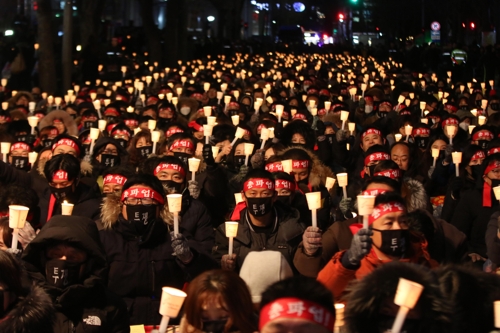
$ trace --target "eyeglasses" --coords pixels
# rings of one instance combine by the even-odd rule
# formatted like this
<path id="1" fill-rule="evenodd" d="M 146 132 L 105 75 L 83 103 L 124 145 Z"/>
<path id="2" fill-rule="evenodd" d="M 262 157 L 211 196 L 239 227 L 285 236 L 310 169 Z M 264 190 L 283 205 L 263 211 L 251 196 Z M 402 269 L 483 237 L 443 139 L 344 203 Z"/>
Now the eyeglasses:
<path id="1" fill-rule="evenodd" d="M 130 197 L 124 200 L 125 205 L 140 205 L 138 204 L 147 205 L 151 205 L 156 204 L 156 201 L 154 199 L 148 198 L 134 198 Z"/>

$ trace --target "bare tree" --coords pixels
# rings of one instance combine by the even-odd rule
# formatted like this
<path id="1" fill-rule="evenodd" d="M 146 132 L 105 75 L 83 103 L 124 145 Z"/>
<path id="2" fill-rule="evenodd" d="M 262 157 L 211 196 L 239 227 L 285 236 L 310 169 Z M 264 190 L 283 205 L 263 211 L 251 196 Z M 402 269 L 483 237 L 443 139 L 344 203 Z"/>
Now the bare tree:
<path id="1" fill-rule="evenodd" d="M 39 7 L 37 12 L 39 25 L 38 28 L 39 54 L 39 62 L 38 67 L 41 90 L 53 95 L 57 89 L 57 83 L 54 53 L 54 33 L 52 23 L 53 14 L 50 0 L 40 0 L 38 3 Z"/>
<path id="2" fill-rule="evenodd" d="M 162 50 L 161 45 L 160 32 L 158 28 L 155 24 L 155 21 L 153 15 L 153 0 L 140 0 L 141 9 L 141 13 L 143 25 L 144 32 L 148 43 L 149 54 L 149 58 L 150 62 L 158 61 L 159 63 L 162 59 Z"/>

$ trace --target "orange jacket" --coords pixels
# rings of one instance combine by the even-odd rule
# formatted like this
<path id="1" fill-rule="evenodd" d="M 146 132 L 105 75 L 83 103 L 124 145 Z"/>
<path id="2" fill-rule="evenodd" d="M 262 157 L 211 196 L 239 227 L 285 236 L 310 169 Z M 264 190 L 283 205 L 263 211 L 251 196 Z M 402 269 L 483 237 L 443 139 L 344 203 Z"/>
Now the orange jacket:
<path id="1" fill-rule="evenodd" d="M 341 264 L 341 259 L 346 251 L 342 251 L 335 254 L 331 260 L 327 264 L 319 273 L 317 280 L 324 284 L 333 294 L 336 301 L 340 300 L 344 296 L 346 287 L 353 281 L 361 279 L 372 272 L 380 265 L 390 262 L 390 260 L 382 260 L 378 258 L 373 249 L 360 261 L 360 267 L 356 270 L 347 269 Z M 427 242 L 424 238 L 412 233 L 411 236 L 412 254 L 409 258 L 401 259 L 398 261 L 420 264 L 432 268 L 437 267 L 438 263 L 430 257 L 427 251 Z"/>

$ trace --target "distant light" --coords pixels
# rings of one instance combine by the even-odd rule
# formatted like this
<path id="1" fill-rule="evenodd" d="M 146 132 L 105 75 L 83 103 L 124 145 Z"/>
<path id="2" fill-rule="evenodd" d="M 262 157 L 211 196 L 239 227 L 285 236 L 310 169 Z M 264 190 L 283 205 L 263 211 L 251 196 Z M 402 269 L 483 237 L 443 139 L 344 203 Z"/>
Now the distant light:
<path id="1" fill-rule="evenodd" d="M 73 5 L 72 10 L 76 11 L 78 9 L 76 8 L 78 7 L 74 6 Z"/>
<path id="2" fill-rule="evenodd" d="M 293 2 L 293 8 L 295 12 L 303 12 L 305 9 L 305 5 L 303 3 L 299 2 L 295 2 L 294 4 Z"/>
<path id="3" fill-rule="evenodd" d="M 76 47 L 76 51 L 80 52 L 82 50 L 82 46 L 81 45 L 77 45 Z"/>
<path id="4" fill-rule="evenodd" d="M 63 32 L 61 31 L 59 31 L 58 34 L 59 37 L 63 36 Z"/>
<path id="5" fill-rule="evenodd" d="M 276 21 L 274 20 L 271 22 L 274 24 L 276 24 Z"/>
<path id="6" fill-rule="evenodd" d="M 207 19 L 207 21 L 212 22 L 216 19 L 215 18 L 214 16 L 208 16 Z"/>
<path id="7" fill-rule="evenodd" d="M 14 31 L 12 30 L 6 30 L 4 34 L 6 36 L 12 36 L 14 35 Z"/>

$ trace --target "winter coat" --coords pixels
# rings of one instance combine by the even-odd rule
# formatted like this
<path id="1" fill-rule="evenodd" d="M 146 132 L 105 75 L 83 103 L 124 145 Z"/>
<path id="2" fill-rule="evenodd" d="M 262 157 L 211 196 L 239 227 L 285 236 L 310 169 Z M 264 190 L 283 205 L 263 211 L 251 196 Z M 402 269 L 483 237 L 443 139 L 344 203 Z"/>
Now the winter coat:
<path id="1" fill-rule="evenodd" d="M 194 257 L 190 263 L 186 265 L 174 256 L 169 233 L 173 222 L 171 215 L 165 207 L 161 214 L 162 218 L 150 223 L 142 236 L 137 235 L 134 226 L 124 219 L 120 213 L 119 204 L 108 197 L 104 201 L 102 212 L 102 228 L 100 235 L 105 251 L 109 267 L 108 287 L 125 300 L 132 325 L 139 324 L 156 325 L 160 322 L 161 318 L 158 312 L 162 291 L 161 287 L 167 286 L 182 289 L 185 284 L 202 272 L 218 266 L 207 253 L 206 244 L 202 238 L 199 243 L 194 240 L 197 236 L 196 230 L 192 231 L 192 223 L 196 224 L 203 218 L 196 214 L 208 215 L 204 207 L 200 207 L 200 203 L 194 205 L 192 217 L 186 218 L 187 212 L 180 222 L 180 231 L 187 239 Z M 208 238 L 213 237 L 210 221 L 207 217 L 204 223 L 210 231 Z"/>
<path id="2" fill-rule="evenodd" d="M 27 246 L 22 258 L 26 264 L 29 277 L 49 294 L 57 311 L 54 326 L 54 333 L 62 333 L 73 332 L 77 333 L 92 332 L 129 332 L 128 316 L 124 302 L 115 295 L 108 291 L 104 284 L 106 269 L 106 260 L 95 222 L 85 217 L 54 216 L 42 229 L 33 241 Z M 46 283 L 45 270 L 45 258 L 43 254 L 52 245 L 63 242 L 87 252 L 88 258 L 84 264 L 84 281 L 80 284 L 74 284 L 62 289 L 51 286 Z"/>
<path id="3" fill-rule="evenodd" d="M 360 262 L 359 266 L 352 269 L 344 267 L 341 261 L 346 251 L 342 251 L 335 254 L 331 260 L 327 264 L 318 274 L 317 280 L 324 284 L 333 294 L 336 301 L 343 298 L 346 287 L 355 280 L 360 280 L 365 276 L 371 273 L 378 267 L 392 261 L 390 260 L 382 260 L 378 258 L 373 249 Z M 411 253 L 408 258 L 397 260 L 400 262 L 407 262 L 421 265 L 433 268 L 438 266 L 438 263 L 431 259 L 427 251 L 427 241 L 422 237 L 412 233 L 411 236 Z"/>
<path id="4" fill-rule="evenodd" d="M 40 220 L 31 222 L 35 226 L 42 226 L 46 223 L 49 210 L 49 205 L 51 197 L 51 193 L 48 181 L 36 172 L 26 173 L 0 161 L 0 180 L 5 184 L 15 183 L 17 185 L 31 188 L 37 193 L 39 200 L 38 205 Z M 101 198 L 97 192 L 82 181 L 76 185 L 74 205 L 72 215 L 87 217 L 96 220 L 99 218 Z M 52 216 L 61 214 L 61 204 L 56 201 L 53 208 Z"/>
<path id="5" fill-rule="evenodd" d="M 500 241 L 498 238 L 498 229 L 499 231 L 498 223 L 500 215 L 500 212 L 496 211 L 490 218 L 487 227 L 485 236 L 485 240 L 487 249 L 487 256 L 493 263 L 496 267 L 500 267 Z"/>
<path id="6" fill-rule="evenodd" d="M 4 318 L 0 319 L 0 332 L 19 333 L 53 333 L 53 323 L 55 315 L 55 310 L 50 298 L 41 287 L 33 286 L 32 288 L 26 296 L 19 297 L 11 310 L 6 314 Z"/>
<path id="7" fill-rule="evenodd" d="M 52 126 L 54 119 L 61 119 L 66 129 L 66 134 L 73 136 L 78 136 L 78 129 L 77 125 L 75 121 L 66 111 L 60 110 L 56 110 L 49 112 L 46 116 L 42 118 L 38 125 L 38 131 L 48 126 Z"/>
<path id="8" fill-rule="evenodd" d="M 466 235 L 467 239 L 468 253 L 475 253 L 486 258 L 487 254 L 485 239 L 487 225 L 492 215 L 498 208 L 498 202 L 495 198 L 493 193 L 491 193 L 492 198 L 491 202 L 493 207 L 483 207 L 483 189 L 478 187 L 465 191 L 462 195 L 452 218 L 451 223 Z"/>
<path id="9" fill-rule="evenodd" d="M 233 253 L 237 254 L 236 265 L 236 270 L 239 271 L 246 257 L 250 252 L 268 250 L 281 252 L 293 270 L 293 257 L 305 229 L 305 225 L 300 220 L 299 214 L 297 210 L 285 206 L 277 201 L 274 206 L 277 217 L 275 226 L 272 233 L 266 237 L 266 233 L 257 233 L 252 230 L 247 213 L 247 208 L 243 209 L 240 214 L 241 217 L 238 228 L 237 235 L 234 239 L 233 248 Z M 216 233 L 215 248 L 214 246 L 213 257 L 220 264 L 222 256 L 228 253 L 228 239 L 225 234 L 225 225 L 223 224 L 217 228 Z"/>

